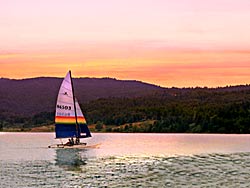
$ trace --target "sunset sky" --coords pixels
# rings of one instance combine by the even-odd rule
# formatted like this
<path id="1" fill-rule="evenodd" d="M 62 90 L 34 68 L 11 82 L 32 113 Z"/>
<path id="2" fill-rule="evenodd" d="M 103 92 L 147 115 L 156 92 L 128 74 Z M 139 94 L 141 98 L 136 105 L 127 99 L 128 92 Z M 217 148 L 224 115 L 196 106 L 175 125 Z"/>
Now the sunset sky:
<path id="1" fill-rule="evenodd" d="M 80 0 L 0 0 L 0 77 L 11 78 L 26 78 L 44 76 L 50 76 L 63 77 L 70 68 L 74 77 L 110 77 L 120 79 L 139 80 L 167 87 L 174 87 L 206 86 L 211 87 L 242 84 L 250 84 L 250 0 L 211 0 L 207 1 L 193 0 Z"/>

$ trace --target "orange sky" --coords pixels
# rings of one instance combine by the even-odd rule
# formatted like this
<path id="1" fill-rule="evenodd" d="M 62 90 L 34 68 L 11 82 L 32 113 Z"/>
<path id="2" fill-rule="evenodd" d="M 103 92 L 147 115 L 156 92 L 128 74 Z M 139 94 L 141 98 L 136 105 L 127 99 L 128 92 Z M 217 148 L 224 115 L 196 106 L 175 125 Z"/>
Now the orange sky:
<path id="1" fill-rule="evenodd" d="M 250 2 L 246 0 L 212 0 L 208 2 L 201 2 L 197 0 L 181 0 L 171 1 L 157 0 L 153 1 L 147 0 L 126 1 L 116 0 L 109 0 L 102 2 L 96 0 L 88 1 L 45 0 L 41 1 L 24 0 L 20 2 L 16 0 L 2 0 L 0 8 L 0 77 L 15 78 L 22 78 L 44 76 L 52 76 L 63 77 L 70 68 L 74 77 L 110 77 L 120 79 L 128 79 L 139 80 L 167 87 L 207 86 L 212 87 L 229 85 L 250 84 L 250 12 Z"/>
<path id="2" fill-rule="evenodd" d="M 154 48 L 141 45 L 138 46 L 130 44 L 124 45 L 106 44 L 93 45 L 91 48 L 72 49 L 68 49 L 54 51 L 52 50 L 20 52 L 2 54 L 0 57 L 1 68 L 0 73 L 1 77 L 16 78 L 21 78 L 43 76 L 58 76 L 63 77 L 66 72 L 71 69 L 75 77 L 109 77 L 121 79 L 132 79 L 141 80 L 163 86 L 176 86 L 180 87 L 189 86 L 207 86 L 230 85 L 243 84 L 250 83 L 250 78 L 249 74 L 250 66 L 250 51 L 216 50 L 197 50 Z"/>

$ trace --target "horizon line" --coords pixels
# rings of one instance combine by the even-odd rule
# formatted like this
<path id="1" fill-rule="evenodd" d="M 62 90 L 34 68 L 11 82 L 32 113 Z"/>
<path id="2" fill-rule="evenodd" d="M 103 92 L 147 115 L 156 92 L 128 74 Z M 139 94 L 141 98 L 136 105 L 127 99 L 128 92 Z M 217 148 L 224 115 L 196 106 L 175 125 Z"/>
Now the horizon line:
<path id="1" fill-rule="evenodd" d="M 198 88 L 207 89 L 213 89 L 222 88 L 233 87 L 244 86 L 248 86 L 250 85 L 249 83 L 241 84 L 235 84 L 229 85 L 231 84 L 223 85 L 214 86 L 210 87 L 205 85 L 201 86 L 202 85 L 192 86 L 186 86 L 182 87 L 172 86 L 163 86 L 158 84 L 147 82 L 142 80 L 130 79 L 121 79 L 113 77 L 73 77 L 73 79 L 111 79 L 119 81 L 134 81 L 143 83 L 153 85 L 159 87 L 168 89 L 169 88 L 186 89 Z M 43 78 L 51 78 L 62 79 L 65 77 L 47 76 L 35 76 L 37 77 L 32 77 L 18 78 L 14 78 L 0 77 L 0 79 L 4 79 L 11 80 L 19 81 L 32 79 Z"/>

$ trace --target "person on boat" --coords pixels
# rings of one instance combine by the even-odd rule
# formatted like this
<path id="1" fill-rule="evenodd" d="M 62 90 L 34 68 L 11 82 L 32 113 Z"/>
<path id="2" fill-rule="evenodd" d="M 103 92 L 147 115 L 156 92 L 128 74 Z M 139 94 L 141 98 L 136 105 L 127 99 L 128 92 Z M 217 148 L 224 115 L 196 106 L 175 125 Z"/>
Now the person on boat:
<path id="1" fill-rule="evenodd" d="M 80 139 L 78 138 L 76 138 L 75 142 L 76 144 L 80 144 Z"/>
<path id="2" fill-rule="evenodd" d="M 70 139 L 71 144 L 74 145 L 74 140 L 72 136 Z"/>
<path id="3" fill-rule="evenodd" d="M 73 146 L 74 145 L 73 138 L 67 140 L 69 141 L 63 145 L 67 146 Z"/>

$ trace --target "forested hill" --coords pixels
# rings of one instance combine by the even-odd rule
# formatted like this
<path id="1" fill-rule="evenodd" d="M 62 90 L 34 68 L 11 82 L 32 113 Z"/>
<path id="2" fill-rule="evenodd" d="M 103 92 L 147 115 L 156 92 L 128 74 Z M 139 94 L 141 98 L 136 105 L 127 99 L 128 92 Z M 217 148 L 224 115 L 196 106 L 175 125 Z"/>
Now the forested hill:
<path id="1" fill-rule="evenodd" d="M 7 111 L 9 115 L 11 113 L 15 114 L 32 115 L 42 112 L 49 112 L 54 111 L 56 100 L 60 85 L 63 79 L 61 78 L 42 77 L 36 78 L 17 80 L 11 79 L 0 79 L 0 111 Z M 117 97 L 136 97 L 145 95 L 150 94 L 154 92 L 164 90 L 161 87 L 150 84 L 145 83 L 138 81 L 124 81 L 108 78 L 76 78 L 78 79 L 73 79 L 75 91 L 75 95 L 80 103 L 86 103 L 86 102 L 100 98 Z"/>
<path id="2" fill-rule="evenodd" d="M 246 85 L 229 87 L 213 88 L 163 88 L 153 85 L 136 81 L 123 81 L 106 78 L 101 79 L 87 78 L 74 79 L 76 95 L 89 124 L 96 124 L 96 129 L 103 131 L 132 132 L 173 132 L 222 133 L 250 133 L 250 86 Z M 0 130 L 8 130 L 8 128 L 17 127 L 27 130 L 32 127 L 44 125 L 53 124 L 54 118 L 56 98 L 62 79 L 56 78 L 34 78 L 32 79 L 18 80 L 0 79 Z"/>

